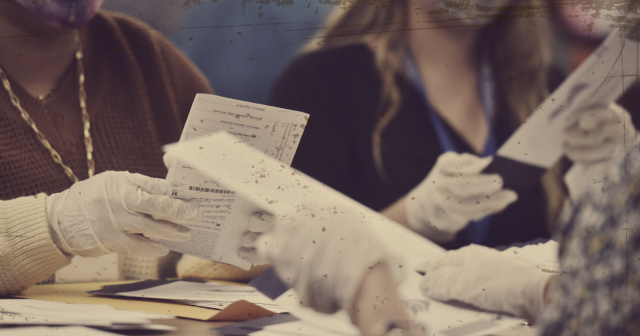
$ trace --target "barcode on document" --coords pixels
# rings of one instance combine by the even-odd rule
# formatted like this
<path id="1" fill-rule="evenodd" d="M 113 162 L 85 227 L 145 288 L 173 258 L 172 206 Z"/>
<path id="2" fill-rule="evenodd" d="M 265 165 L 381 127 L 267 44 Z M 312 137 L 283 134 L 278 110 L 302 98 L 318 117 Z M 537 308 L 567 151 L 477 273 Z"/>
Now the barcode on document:
<path id="1" fill-rule="evenodd" d="M 193 190 L 195 191 L 212 193 L 225 194 L 235 194 L 235 192 L 234 191 L 218 189 L 208 188 L 192 186 L 189 186 L 189 190 Z"/>

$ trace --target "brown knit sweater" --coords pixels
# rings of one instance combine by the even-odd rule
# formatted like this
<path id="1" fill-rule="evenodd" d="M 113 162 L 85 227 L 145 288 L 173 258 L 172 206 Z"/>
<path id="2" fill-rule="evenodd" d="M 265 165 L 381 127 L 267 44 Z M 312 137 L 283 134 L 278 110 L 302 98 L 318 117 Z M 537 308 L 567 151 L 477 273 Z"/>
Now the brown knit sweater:
<path id="1" fill-rule="evenodd" d="M 93 142 L 96 174 L 108 170 L 116 170 L 134 172 L 153 177 L 164 178 L 167 172 L 163 163 L 161 146 L 178 140 L 195 94 L 213 92 L 207 81 L 176 47 L 154 30 L 133 19 L 115 13 L 101 12 L 82 30 L 81 37 L 83 45 L 88 112 L 91 120 L 91 135 Z M 11 103 L 7 92 L 0 88 L 0 201 L 43 192 L 49 194 L 63 191 L 73 184 L 21 118 L 19 112 Z M 5 69 L 13 89 L 22 105 L 51 144 L 60 154 L 63 160 L 81 180 L 88 178 L 78 93 L 76 66 L 74 62 L 63 77 L 60 87 L 42 100 L 30 96 L 11 76 L 11 69 Z"/>
<path id="2" fill-rule="evenodd" d="M 177 48 L 158 33 L 139 22 L 125 16 L 102 11 L 82 31 L 81 37 L 83 46 L 88 111 L 91 121 L 91 136 L 93 142 L 96 174 L 108 170 L 124 170 L 163 179 L 167 172 L 162 159 L 161 145 L 178 141 L 195 95 L 199 93 L 213 93 L 208 82 Z M 9 202 L 0 202 L 0 296 L 23 289 L 45 278 L 69 262 L 50 240 L 44 207 L 45 195 L 40 193 L 52 194 L 67 189 L 73 184 L 21 118 L 19 112 L 11 103 L 7 92 L 0 86 L 0 200 L 13 200 Z M 52 146 L 59 152 L 63 160 L 82 181 L 87 178 L 87 165 L 78 95 L 76 63 L 66 72 L 59 87 L 41 100 L 30 96 L 11 76 L 11 69 L 5 69 L 14 92 Z M 193 257 L 182 260 L 182 275 L 191 277 L 245 280 L 254 276 L 265 267 L 248 271 Z"/>

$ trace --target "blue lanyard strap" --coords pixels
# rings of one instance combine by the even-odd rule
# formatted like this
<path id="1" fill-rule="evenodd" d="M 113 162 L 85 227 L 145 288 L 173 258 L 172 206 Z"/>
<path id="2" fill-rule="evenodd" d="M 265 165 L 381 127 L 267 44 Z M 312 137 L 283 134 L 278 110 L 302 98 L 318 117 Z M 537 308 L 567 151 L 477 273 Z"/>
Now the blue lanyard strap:
<path id="1" fill-rule="evenodd" d="M 443 153 L 449 151 L 458 152 L 453 141 L 448 133 L 443 121 L 430 104 L 416 62 L 411 53 L 409 53 L 405 60 L 405 69 L 407 74 L 416 88 L 422 96 L 423 100 L 427 107 L 428 114 L 434 128 L 434 130 Z M 487 63 L 483 62 L 480 70 L 479 83 L 481 97 L 489 127 L 489 135 L 483 152 L 483 156 L 495 156 L 497 149 L 493 128 L 493 121 L 495 113 L 495 82 L 493 77 L 493 73 Z M 477 221 L 469 223 L 465 229 L 465 233 L 471 243 L 480 244 L 485 240 L 486 235 L 491 223 L 491 215 Z"/>

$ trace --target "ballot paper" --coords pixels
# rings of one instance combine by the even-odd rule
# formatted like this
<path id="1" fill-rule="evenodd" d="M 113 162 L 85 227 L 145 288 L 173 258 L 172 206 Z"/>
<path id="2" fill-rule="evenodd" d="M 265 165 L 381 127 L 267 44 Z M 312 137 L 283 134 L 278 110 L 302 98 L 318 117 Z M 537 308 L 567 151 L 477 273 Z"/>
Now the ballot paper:
<path id="1" fill-rule="evenodd" d="M 484 173 L 499 173 L 503 178 L 505 187 L 517 189 L 527 188 L 535 183 L 544 172 L 555 164 L 563 156 L 563 134 L 565 129 L 576 121 L 580 113 L 590 108 L 606 106 L 615 101 L 638 80 L 638 59 L 640 55 L 639 31 L 635 29 L 627 33 L 615 28 L 600 46 L 550 95 L 538 107 L 534 112 L 499 149 L 492 163 L 485 169 Z"/>
<path id="2" fill-rule="evenodd" d="M 358 217 L 351 222 L 363 222 L 367 229 L 379 236 L 381 244 L 388 250 L 397 254 L 396 258 L 405 271 L 424 260 L 425 256 L 441 254 L 444 250 L 434 243 L 379 213 L 330 188 L 326 185 L 286 165 L 240 139 L 225 132 L 219 132 L 208 137 L 180 144 L 170 153 L 207 175 L 209 179 L 229 190 L 233 190 L 247 202 L 243 204 L 243 209 L 247 214 L 262 210 L 277 216 L 295 213 L 298 206 L 320 202 L 330 203 Z M 226 252 L 235 255 L 237 246 Z M 174 177 L 181 178 L 176 171 Z"/>
<path id="3" fill-rule="evenodd" d="M 233 190 L 250 202 L 253 211 L 263 210 L 278 216 L 294 212 L 297 207 L 316 202 L 335 206 L 335 210 L 356 216 L 357 220 L 346 219 L 345 222 L 359 222 L 379 237 L 379 243 L 399 262 L 398 266 L 405 274 L 400 290 L 401 297 L 409 304 L 417 319 L 425 321 L 436 335 L 458 336 L 472 336 L 485 334 L 494 330 L 522 324 L 523 320 L 451 305 L 431 300 L 423 296 L 419 289 L 420 275 L 413 270 L 426 259 L 442 255 L 444 250 L 432 242 L 306 175 L 282 164 L 233 136 L 226 133 L 218 133 L 210 137 L 179 145 L 175 150 L 175 155 L 201 170 L 221 185 Z M 307 307 L 302 307 L 295 291 L 290 289 L 274 301 L 304 322 L 324 330 L 330 330 L 337 334 L 354 335 L 359 333 L 344 311 L 331 315 L 320 314 Z"/>
<path id="4" fill-rule="evenodd" d="M 192 239 L 183 243 L 159 240 L 162 244 L 175 251 L 240 267 L 246 270 L 250 269 L 251 264 L 239 258 L 236 252 L 240 246 L 240 237 L 247 229 L 248 220 L 253 213 L 247 211 L 251 202 L 239 196 L 233 187 L 220 185 L 201 169 L 196 168 L 180 156 L 176 156 L 170 166 L 167 179 L 175 185 L 169 196 L 197 204 L 205 211 L 202 220 L 188 224 L 193 232 Z M 198 94 L 195 99 L 179 142 L 209 137 L 219 131 L 225 131 L 237 137 L 244 143 L 286 166 L 291 164 L 308 118 L 308 114 L 206 94 Z"/>
<path id="5" fill-rule="evenodd" d="M 150 318 L 162 318 L 166 316 L 129 311 L 115 309 L 106 305 L 74 304 L 27 299 L 5 299 L 0 301 L 0 325 L 79 325 L 121 330 L 174 330 L 174 327 L 151 323 Z"/>

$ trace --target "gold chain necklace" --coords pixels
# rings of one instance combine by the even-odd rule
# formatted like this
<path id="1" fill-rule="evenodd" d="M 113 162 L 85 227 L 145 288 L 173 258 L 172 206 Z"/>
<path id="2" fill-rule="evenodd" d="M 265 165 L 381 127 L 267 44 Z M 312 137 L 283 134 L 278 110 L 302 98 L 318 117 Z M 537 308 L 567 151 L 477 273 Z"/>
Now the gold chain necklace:
<path id="1" fill-rule="evenodd" d="M 77 68 L 79 87 L 79 96 L 84 132 L 84 140 L 87 156 L 88 176 L 93 177 L 95 170 L 95 165 L 92 154 L 93 150 L 92 141 L 90 135 L 90 124 L 89 117 L 86 106 L 86 93 L 84 87 L 84 69 L 82 63 L 83 54 L 82 53 L 82 46 L 78 35 L 76 35 L 77 50 L 75 56 L 77 63 Z M 62 162 L 62 158 L 58 153 L 50 144 L 43 134 L 39 131 L 34 122 L 27 112 L 21 107 L 20 100 L 14 93 L 3 69 L 0 66 L 0 79 L 4 87 L 9 94 L 12 103 L 20 112 L 23 119 L 35 133 L 38 139 L 42 144 L 50 153 L 53 160 L 62 167 L 65 173 L 74 183 L 80 181 L 69 167 Z"/>

